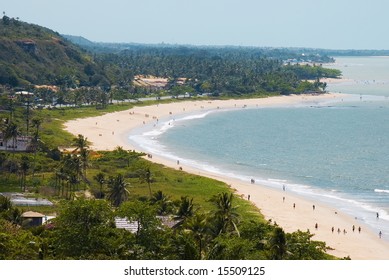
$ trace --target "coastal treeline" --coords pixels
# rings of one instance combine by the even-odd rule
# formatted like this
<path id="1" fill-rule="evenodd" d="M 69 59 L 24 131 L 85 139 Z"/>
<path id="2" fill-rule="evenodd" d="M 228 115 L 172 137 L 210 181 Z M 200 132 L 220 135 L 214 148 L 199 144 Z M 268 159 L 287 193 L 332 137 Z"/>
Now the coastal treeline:
<path id="1" fill-rule="evenodd" d="M 91 44 L 96 47 L 76 45 L 61 35 L 46 28 L 24 22 L 4 15 L 0 22 L 0 83 L 8 91 L 21 88 L 33 91 L 42 102 L 73 104 L 77 102 L 85 103 L 98 102 L 102 103 L 115 97 L 124 99 L 147 95 L 154 93 L 161 95 L 175 95 L 188 93 L 192 95 L 205 93 L 215 95 L 264 95 L 293 94 L 324 91 L 326 85 L 319 80 L 326 77 L 339 77 L 341 73 L 336 70 L 327 70 L 319 63 L 333 61 L 330 57 L 318 54 L 300 54 L 300 50 L 244 47 L 207 47 L 163 45 L 105 45 Z M 149 76 L 168 79 L 166 84 L 155 86 L 139 85 L 136 81 L 138 76 Z"/>
<path id="2" fill-rule="evenodd" d="M 325 89 L 325 85 L 320 82 L 321 78 L 331 77 L 335 78 L 341 76 L 339 71 L 326 69 L 319 65 L 303 65 L 297 64 L 286 66 L 282 60 L 264 56 L 262 52 L 254 49 L 236 48 L 201 49 L 186 47 L 156 48 L 146 47 L 142 49 L 124 50 L 119 53 L 99 54 L 98 60 L 114 79 L 114 84 L 125 86 L 126 79 L 130 76 L 134 77 L 138 74 L 169 78 L 168 88 L 172 90 L 179 85 L 183 78 L 188 91 L 192 93 L 212 93 L 216 95 L 281 94 L 304 93 L 311 91 L 321 91 Z M 318 82 L 310 82 L 314 79 Z M 134 88 L 131 90 L 140 90 Z"/>

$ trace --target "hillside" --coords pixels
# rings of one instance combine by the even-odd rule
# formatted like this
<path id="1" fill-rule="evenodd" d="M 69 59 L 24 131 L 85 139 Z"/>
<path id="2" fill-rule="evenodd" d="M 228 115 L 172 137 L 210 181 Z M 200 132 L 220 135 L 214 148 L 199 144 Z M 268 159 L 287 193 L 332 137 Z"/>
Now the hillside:
<path id="1" fill-rule="evenodd" d="M 93 61 L 90 55 L 57 33 L 46 28 L 24 22 L 5 16 L 0 21 L 0 84 L 14 86 L 25 86 L 31 84 L 46 84 L 63 86 L 84 85 L 96 84 L 105 79 L 98 67 Z"/>

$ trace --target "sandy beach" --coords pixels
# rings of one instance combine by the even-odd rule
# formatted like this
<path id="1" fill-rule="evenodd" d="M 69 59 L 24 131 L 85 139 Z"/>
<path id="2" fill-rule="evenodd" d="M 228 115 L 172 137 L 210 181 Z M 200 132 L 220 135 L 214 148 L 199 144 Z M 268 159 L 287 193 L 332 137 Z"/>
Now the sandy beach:
<path id="1" fill-rule="evenodd" d="M 303 231 L 309 229 L 311 233 L 315 234 L 314 239 L 324 241 L 329 247 L 334 248 L 329 253 L 339 257 L 345 257 L 349 256 L 353 259 L 372 260 L 389 259 L 389 243 L 379 238 L 378 233 L 373 232 L 353 217 L 343 214 L 338 210 L 292 194 L 288 192 L 288 188 L 279 190 L 226 177 L 222 177 L 206 171 L 193 168 L 182 163 L 177 166 L 177 162 L 153 155 L 151 160 L 175 168 L 181 167 L 184 171 L 213 178 L 225 182 L 235 189 L 237 194 L 247 199 L 250 194 L 250 201 L 256 205 L 264 216 L 281 226 L 288 233 L 299 229 Z M 70 121 L 65 124 L 65 129 L 75 135 L 82 134 L 92 143 L 91 148 L 97 150 L 112 150 L 119 146 L 129 150 L 134 150 L 127 140 L 130 131 L 140 126 L 151 125 L 158 125 L 160 120 L 167 119 L 184 114 L 210 110 L 217 110 L 231 108 L 245 108 L 279 106 L 298 106 L 302 104 L 316 104 L 320 102 L 334 100 L 341 100 L 346 95 L 336 94 L 326 94 L 317 96 L 308 95 L 296 96 L 284 96 L 256 99 L 239 100 L 191 101 L 186 101 L 142 107 L 136 107 L 129 110 L 107 114 L 103 116 L 81 119 Z M 357 231 L 360 226 L 362 231 Z"/>

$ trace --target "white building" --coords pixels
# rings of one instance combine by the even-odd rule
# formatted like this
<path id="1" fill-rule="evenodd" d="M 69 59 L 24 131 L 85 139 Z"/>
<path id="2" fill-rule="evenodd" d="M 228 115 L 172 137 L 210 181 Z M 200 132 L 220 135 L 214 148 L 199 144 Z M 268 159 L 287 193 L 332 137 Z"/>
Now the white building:
<path id="1" fill-rule="evenodd" d="M 4 134 L 0 133 L 0 151 L 6 151 L 4 150 L 11 151 L 29 151 L 31 148 L 31 142 L 32 138 L 28 136 L 17 136 L 15 140 L 13 139 L 4 140 L 3 135 Z"/>

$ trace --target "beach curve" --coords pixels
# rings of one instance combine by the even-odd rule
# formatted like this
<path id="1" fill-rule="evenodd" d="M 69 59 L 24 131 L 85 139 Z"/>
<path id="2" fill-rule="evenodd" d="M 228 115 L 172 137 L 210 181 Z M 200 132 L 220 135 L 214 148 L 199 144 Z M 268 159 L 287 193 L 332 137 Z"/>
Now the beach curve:
<path id="1" fill-rule="evenodd" d="M 178 166 L 176 161 L 162 157 L 153 155 L 150 160 L 175 168 L 181 167 L 184 171 L 199 175 L 210 177 L 226 183 L 236 190 L 237 194 L 247 199 L 250 194 L 250 201 L 258 207 L 265 218 L 277 223 L 288 233 L 299 229 L 303 231 L 308 230 L 315 235 L 313 239 L 327 242 L 327 246 L 335 249 L 328 252 L 338 257 L 345 257 L 349 256 L 353 259 L 373 260 L 384 259 L 389 259 L 389 244 L 383 240 L 379 238 L 377 234 L 360 224 L 354 218 L 344 214 L 335 209 L 282 190 L 277 190 L 256 184 L 222 176 L 186 165 L 182 163 Z M 341 100 L 346 95 L 338 94 L 327 94 L 323 95 L 304 95 L 282 96 L 256 99 L 184 101 L 172 103 L 140 107 L 95 117 L 73 120 L 65 123 L 65 129 L 75 135 L 82 134 L 92 142 L 91 148 L 95 150 L 112 150 L 119 146 L 131 151 L 136 148 L 129 143 L 128 136 L 131 130 L 147 125 L 152 126 L 158 124 L 159 120 L 170 118 L 184 114 L 213 110 L 233 108 L 288 106 L 307 104 L 314 104 L 328 100 L 329 101 Z M 352 230 L 353 226 L 358 229 L 361 225 L 362 231 Z"/>

